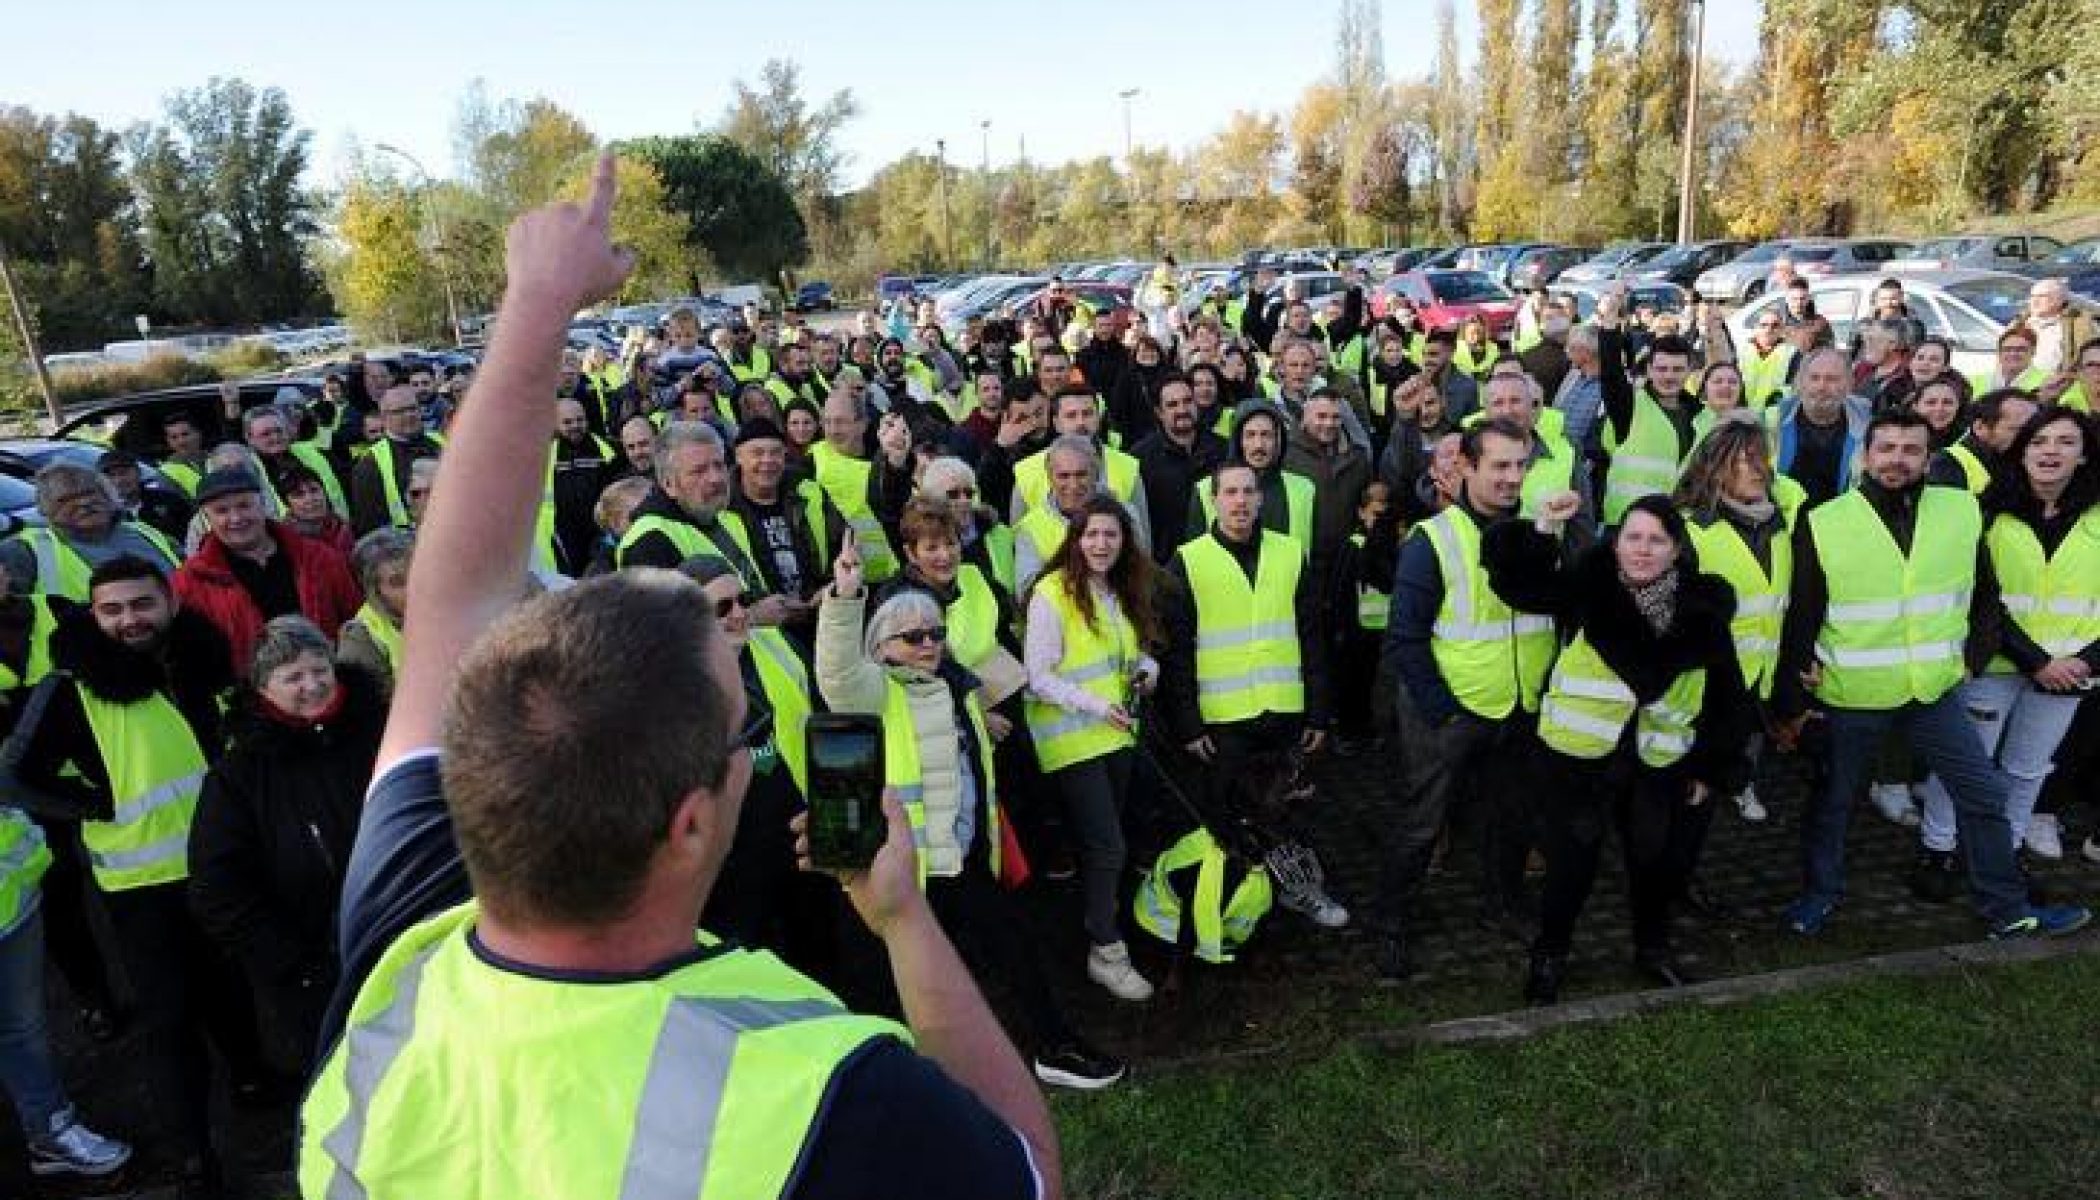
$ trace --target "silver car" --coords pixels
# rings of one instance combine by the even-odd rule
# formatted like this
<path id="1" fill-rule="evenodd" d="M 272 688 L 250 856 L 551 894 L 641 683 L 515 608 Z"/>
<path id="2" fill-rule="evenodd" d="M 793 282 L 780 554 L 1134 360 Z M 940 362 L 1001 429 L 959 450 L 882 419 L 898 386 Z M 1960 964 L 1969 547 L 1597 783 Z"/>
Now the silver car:
<path id="1" fill-rule="evenodd" d="M 1792 243 L 1788 240 L 1773 240 L 1753 247 L 1729 262 L 1705 271 L 1696 278 L 1693 290 L 1698 297 L 1729 304 L 1743 303 L 1762 295 L 1773 264 Z"/>
<path id="2" fill-rule="evenodd" d="M 2032 281 L 2021 276 L 1995 271 L 1956 268 L 1905 272 L 1902 282 L 1909 311 L 1923 324 L 1927 335 L 1945 338 L 1953 345 L 1952 368 L 1966 375 L 1987 372 L 1995 368 L 1997 336 L 2024 311 Z M 1871 314 L 1873 294 L 1881 279 L 1872 273 L 1811 280 L 1810 298 L 1818 315 L 1828 319 L 1836 345 L 1848 344 L 1855 323 Z M 1727 318 L 1728 329 L 1737 346 L 1747 343 L 1759 317 L 1772 306 L 1784 303 L 1784 297 L 1775 293 L 1751 302 Z"/>
<path id="3" fill-rule="evenodd" d="M 2014 233 L 2010 234 L 1973 234 L 1937 239 L 1923 243 L 1889 264 L 1894 270 L 1905 271 L 1959 267 L 2013 270 L 2050 258 L 2065 247 L 2059 240 L 2040 235 Z"/>
<path id="4" fill-rule="evenodd" d="M 1608 247 L 1586 261 L 1567 268 L 1558 278 L 1561 283 L 1592 283 L 1612 280 L 1673 248 L 1673 243 L 1651 242 L 1634 242 Z"/>

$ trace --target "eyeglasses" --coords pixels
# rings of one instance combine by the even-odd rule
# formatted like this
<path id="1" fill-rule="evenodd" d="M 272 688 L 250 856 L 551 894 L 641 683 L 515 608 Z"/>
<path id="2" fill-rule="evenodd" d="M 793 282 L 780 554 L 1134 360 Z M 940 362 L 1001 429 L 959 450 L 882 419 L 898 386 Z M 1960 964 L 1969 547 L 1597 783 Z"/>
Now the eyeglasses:
<path id="1" fill-rule="evenodd" d="M 945 494 L 948 499 L 956 501 L 974 499 L 978 494 L 976 488 L 958 488 L 948 490 Z"/>
<path id="2" fill-rule="evenodd" d="M 747 718 L 732 749 L 758 750 L 770 739 L 774 725 L 774 714 L 770 706 L 747 694 Z"/>
<path id="3" fill-rule="evenodd" d="M 946 626 L 938 625 L 933 627 L 903 631 L 892 635 L 892 639 L 902 641 L 913 647 L 922 647 L 930 643 L 945 642 L 948 632 Z"/>
<path id="4" fill-rule="evenodd" d="M 713 611 L 717 621 L 724 620 L 736 608 L 748 608 L 752 605 L 749 593 L 732 596 L 715 598 L 713 602 Z"/>

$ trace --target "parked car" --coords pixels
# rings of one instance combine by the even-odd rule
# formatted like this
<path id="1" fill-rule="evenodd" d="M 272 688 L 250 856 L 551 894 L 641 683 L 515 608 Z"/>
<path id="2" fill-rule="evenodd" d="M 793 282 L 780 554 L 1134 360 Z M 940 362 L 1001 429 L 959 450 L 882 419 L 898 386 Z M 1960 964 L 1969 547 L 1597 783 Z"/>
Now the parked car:
<path id="1" fill-rule="evenodd" d="M 1376 316 L 1383 318 L 1395 296 L 1406 296 L 1413 305 L 1425 329 L 1455 329 L 1468 318 L 1477 315 L 1487 322 L 1490 334 L 1499 339 L 1507 336 L 1513 329 L 1517 307 L 1516 297 L 1485 272 L 1449 269 L 1414 270 L 1392 276 L 1373 293 L 1372 304 Z"/>
<path id="2" fill-rule="evenodd" d="M 2065 248 L 2060 240 L 2039 235 L 2016 234 L 1972 234 L 1936 239 L 1919 244 L 1889 263 L 1891 269 L 1901 271 L 1963 267 L 1983 269 L 2014 270 L 2048 258 Z"/>
<path id="3" fill-rule="evenodd" d="M 207 445 L 239 440 L 238 428 L 224 418 L 218 383 L 169 388 L 66 406 L 52 438 L 68 443 L 121 448 L 155 463 L 166 453 L 161 421 L 176 410 L 185 413 L 204 435 Z M 274 402 L 288 388 L 310 403 L 319 400 L 322 388 L 318 379 L 303 375 L 242 380 L 238 385 L 242 411 Z"/>
<path id="4" fill-rule="evenodd" d="M 1626 311 L 1630 313 L 1646 307 L 1658 313 L 1684 314 L 1692 307 L 1693 297 L 1689 291 L 1667 280 L 1650 280 L 1638 281 L 1617 280 L 1597 283 L 1556 283 L 1548 289 L 1551 295 L 1564 299 L 1575 307 L 1577 322 L 1587 321 L 1594 315 L 1599 299 L 1620 283 L 1627 283 L 1627 298 Z"/>
<path id="5" fill-rule="evenodd" d="M 1043 276 L 1002 277 L 995 284 L 972 291 L 968 298 L 945 310 L 937 304 L 936 311 L 943 332 L 952 339 L 958 336 L 968 320 L 975 316 L 996 317 L 1017 309 L 1024 297 L 1032 297 L 1046 287 L 1051 280 Z"/>
<path id="6" fill-rule="evenodd" d="M 1701 273 L 1693 284 L 1694 293 L 1703 298 L 1727 304 L 1745 303 L 1762 295 L 1773 264 L 1793 244 L 1790 239 L 1767 241 L 1752 247 L 1728 262 Z"/>
<path id="7" fill-rule="evenodd" d="M 1712 240 L 1677 245 L 1625 272 L 1621 276 L 1631 281 L 1667 281 L 1689 290 L 1701 274 L 1732 260 L 1748 249 L 1752 243 L 1738 240 Z"/>
<path id="8" fill-rule="evenodd" d="M 2073 293 L 2087 298 L 2100 298 L 2100 238 L 2089 238 L 2064 247 L 2046 259 L 2015 269 L 2018 273 L 2035 278 L 2061 278 Z"/>
<path id="9" fill-rule="evenodd" d="M 1622 273 L 1646 263 L 1672 248 L 1671 243 L 1651 242 L 1630 242 L 1604 248 L 1586 261 L 1571 266 L 1561 274 L 1561 280 L 1570 283 L 1590 283 L 1615 279 Z"/>
<path id="10" fill-rule="evenodd" d="M 1515 291 L 1532 291 L 1549 286 L 1569 268 L 1587 260 L 1595 254 L 1595 248 L 1554 245 L 1528 247 L 1516 254 L 1511 260 L 1504 279 L 1505 285 Z"/>
<path id="11" fill-rule="evenodd" d="M 1267 296 L 1271 303 L 1281 298 L 1287 286 L 1295 284 L 1302 299 L 1314 305 L 1316 312 L 1323 298 L 1332 294 L 1345 291 L 1349 285 L 1341 274 L 1330 271 L 1292 273 L 1281 277 L 1268 291 Z"/>
<path id="12" fill-rule="evenodd" d="M 2007 272 L 1957 268 L 1907 272 L 1902 279 L 1909 310 L 1924 326 L 1927 334 L 1947 338 L 1954 347 L 1953 368 L 1965 374 L 1990 371 L 1995 365 L 1996 340 L 2001 332 L 2025 310 L 2031 279 Z M 1871 311 L 1872 295 L 1880 279 L 1877 274 L 1856 274 L 1812 280 L 1809 295 L 1818 314 L 1829 321 L 1837 344 L 1847 344 L 1857 321 Z M 1729 331 L 1739 346 L 1749 337 L 1758 317 L 1771 306 L 1785 302 L 1781 295 L 1767 295 L 1751 302 L 1728 318 Z"/>
<path id="13" fill-rule="evenodd" d="M 804 313 L 835 310 L 836 306 L 832 285 L 825 281 L 809 281 L 799 286 L 790 304 L 791 312 Z"/>
<path id="14" fill-rule="evenodd" d="M 1859 239 L 1799 239 L 1791 243 L 1784 257 L 1791 262 L 1797 275 L 1811 279 L 1854 273 L 1871 272 L 1886 273 L 1894 261 L 1908 253 L 1911 247 L 1909 242 L 1886 239 L 1863 238 Z"/>

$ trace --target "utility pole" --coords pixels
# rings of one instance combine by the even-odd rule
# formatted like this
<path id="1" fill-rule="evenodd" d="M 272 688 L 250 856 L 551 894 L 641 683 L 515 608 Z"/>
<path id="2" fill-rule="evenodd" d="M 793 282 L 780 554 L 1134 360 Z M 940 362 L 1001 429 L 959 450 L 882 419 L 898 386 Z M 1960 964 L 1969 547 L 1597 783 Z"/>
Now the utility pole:
<path id="1" fill-rule="evenodd" d="M 0 247 L 0 286 L 4 286 L 20 342 L 43 395 L 48 414 L 55 430 L 61 422 L 61 416 L 54 388 L 25 306 L 22 300 L 4 247 Z"/>
<path id="2" fill-rule="evenodd" d="M 434 204 L 430 210 L 436 242 L 433 252 L 438 264 L 445 293 L 449 319 L 455 348 L 463 343 L 461 323 L 457 299 L 446 255 L 447 241 L 442 215 Z M 374 149 L 397 156 L 409 163 L 423 179 L 426 198 L 434 189 L 434 179 L 419 160 L 400 148 L 380 142 Z"/>
<path id="3" fill-rule="evenodd" d="M 952 269 L 954 262 L 951 221 L 948 197 L 944 139 L 937 139 L 937 183 L 942 220 L 943 266 Z"/>
<path id="4" fill-rule="evenodd" d="M 1139 214 L 1139 201 L 1136 178 L 1132 161 L 1133 149 L 1132 126 L 1132 100 L 1140 94 L 1141 89 L 1133 87 L 1119 91 L 1118 96 L 1122 102 L 1124 123 L 1125 145 L 1124 167 L 1128 180 L 1128 200 L 1133 229 L 1137 226 Z M 1138 242 L 1142 250 L 1142 236 Z"/>
<path id="5" fill-rule="evenodd" d="M 1679 206 L 1677 240 L 1682 245 L 1696 239 L 1696 204 L 1697 192 L 1694 170 L 1698 147 L 1698 121 L 1700 97 L 1701 60 L 1703 56 L 1703 36 L 1706 7 L 1705 0 L 1692 0 L 1694 23 L 1680 173 Z"/>
<path id="6" fill-rule="evenodd" d="M 982 178 L 984 255 L 982 265 L 985 272 L 990 272 L 993 264 L 993 227 L 992 210 L 993 206 L 992 183 L 989 155 L 989 135 L 990 119 L 980 120 L 982 151 L 981 174 Z"/>

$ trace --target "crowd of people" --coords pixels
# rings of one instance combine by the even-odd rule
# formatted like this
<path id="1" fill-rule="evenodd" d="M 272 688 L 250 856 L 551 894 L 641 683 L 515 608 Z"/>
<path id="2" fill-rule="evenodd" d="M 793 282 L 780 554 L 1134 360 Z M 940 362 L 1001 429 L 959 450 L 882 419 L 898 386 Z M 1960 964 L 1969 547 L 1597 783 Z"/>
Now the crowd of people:
<path id="1" fill-rule="evenodd" d="M 240 440 L 210 447 L 190 414 L 165 421 L 164 492 L 122 451 L 38 475 L 39 526 L 1 542 L 0 663 L 10 683 L 0 850 L 0 1066 L 38 1174 L 109 1174 L 131 1155 L 68 1103 L 45 1023 L 43 963 L 56 965 L 91 1037 L 137 1030 L 134 1062 L 188 1185 L 214 1187 L 213 1072 L 240 1103 L 280 1104 L 310 1078 L 301 1173 L 308 1194 L 437 1195 L 468 1179 L 596 1178 L 575 1137 L 521 1139 L 513 1165 L 440 1161 L 463 1121 L 529 1128 L 500 1098 L 581 1089 L 579 1121 L 669 1139 L 626 1160 L 675 1181 L 754 1171 L 813 1196 L 890 1136 L 929 1146 L 921 1170 L 1055 1188 L 1055 1149 L 1039 1099 L 946 947 L 1007 995 L 1036 1080 L 1094 1089 L 1126 1071 L 1075 1027 L 1051 980 L 1070 971 L 1132 1006 L 1155 995 L 1137 935 L 1225 964 L 1279 904 L 1324 930 L 1367 921 L 1384 980 L 1409 978 L 1415 902 L 1447 845 L 1476 858 L 1481 922 L 1525 944 L 1525 998 L 1555 1002 L 1609 830 L 1620 840 L 1637 967 L 1665 987 L 1691 982 L 1669 939 L 1674 908 L 1712 908 L 1697 867 L 1717 810 L 1767 820 L 1754 780 L 1762 754 L 1814 754 L 1791 930 L 1814 937 L 1840 910 L 1847 820 L 1860 793 L 1921 839 L 1914 887 L 1944 901 L 1966 886 L 1990 936 L 2070 933 L 2088 913 L 2033 897 L 2021 860 L 2065 854 L 2056 814 L 2037 808 L 2053 766 L 2092 751 L 2079 703 L 2100 667 L 2100 467 L 2086 397 L 2100 386 L 2100 336 L 2050 283 L 1999 340 L 1997 370 L 1964 379 L 1887 280 L 1844 349 L 1800 288 L 1735 346 L 1716 312 L 1649 314 L 1608 293 L 1590 317 L 1530 295 L 1512 344 L 1422 326 L 1403 300 L 1374 319 L 1360 278 L 1316 308 L 1263 274 L 1197 305 L 1092 313 L 1055 282 L 1030 310 L 970 323 L 951 346 L 929 303 L 860 313 L 843 335 L 752 310 L 713 330 L 682 309 L 617 354 L 564 354 L 535 320 L 618 282 L 596 200 L 532 214 L 513 232 L 511 296 L 477 379 L 367 361 L 304 398 L 224 411 Z M 846 890 L 800 868 L 809 715 L 877 714 L 901 845 Z M 1375 889 L 1338 897 L 1310 835 L 1322 756 L 1361 760 L 1395 789 Z M 1060 963 L 1015 907 L 1030 879 L 1073 880 L 1086 954 Z M 569 1002 L 587 1007 L 576 1042 L 638 1069 L 607 1081 L 527 1052 Z M 714 1109 L 657 1094 L 666 1053 L 712 1061 Z M 846 1126 L 817 1112 L 834 1071 L 862 1105 L 947 1115 L 948 1132 L 896 1110 Z M 901 1019 L 961 1090 L 869 1045 L 907 1038 Z M 534 982 L 603 979 L 603 1003 L 535 994 Z M 676 1140 L 685 1119 L 728 1122 L 696 1160 Z M 746 1052 L 801 1081 L 769 1096 Z"/>

